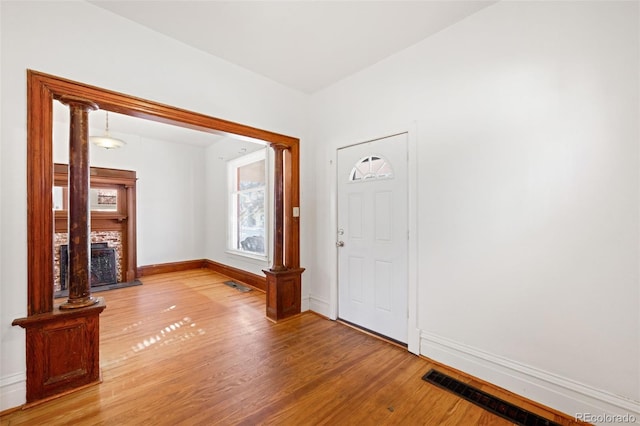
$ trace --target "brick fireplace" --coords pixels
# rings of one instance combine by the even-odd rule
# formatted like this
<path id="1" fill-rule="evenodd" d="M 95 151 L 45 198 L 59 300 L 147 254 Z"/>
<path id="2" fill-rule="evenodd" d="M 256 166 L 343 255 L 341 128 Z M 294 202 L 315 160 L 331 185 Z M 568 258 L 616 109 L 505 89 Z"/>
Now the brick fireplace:
<path id="1" fill-rule="evenodd" d="M 113 274 L 117 283 L 124 281 L 123 277 L 122 264 L 123 249 L 122 244 L 123 239 L 121 231 L 91 231 L 92 255 L 101 256 L 101 260 L 92 261 L 92 271 L 94 263 L 101 264 L 109 269 L 110 267 L 109 262 L 106 258 L 108 250 L 100 252 L 100 248 L 112 249 L 114 254 L 115 266 Z M 64 251 L 63 246 L 66 246 L 68 242 L 68 233 L 55 233 L 54 242 L 54 292 L 59 292 L 65 289 L 61 279 L 65 270 L 61 266 L 61 259 L 64 255 Z M 103 282 L 106 280 L 110 281 L 112 278 L 109 270 L 99 273 L 101 278 L 96 282 L 96 274 L 92 272 L 92 287 L 98 285 L 110 284 L 113 282 Z"/>

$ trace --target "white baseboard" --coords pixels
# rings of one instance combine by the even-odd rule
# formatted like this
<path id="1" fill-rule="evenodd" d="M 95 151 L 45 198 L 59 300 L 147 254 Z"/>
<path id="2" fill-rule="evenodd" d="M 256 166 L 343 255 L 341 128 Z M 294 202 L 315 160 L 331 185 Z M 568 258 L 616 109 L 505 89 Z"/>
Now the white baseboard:
<path id="1" fill-rule="evenodd" d="M 301 300 L 301 312 L 304 312 L 309 310 L 309 298 L 307 297 L 302 297 Z"/>
<path id="2" fill-rule="evenodd" d="M 309 308 L 310 310 L 326 317 L 330 318 L 329 302 L 318 298 L 313 296 L 309 296 Z"/>
<path id="3" fill-rule="evenodd" d="M 0 378 L 0 412 L 23 405 L 26 401 L 26 373 L 18 373 Z"/>
<path id="4" fill-rule="evenodd" d="M 474 376 L 566 414 L 573 418 L 579 413 L 590 416 L 589 422 L 600 425 L 611 424 L 611 416 L 626 415 L 626 420 L 631 419 L 631 424 L 640 424 L 640 402 L 620 397 L 611 393 L 594 388 L 561 376 L 494 355 L 443 337 L 422 331 L 421 335 L 420 354 L 424 356 Z"/>

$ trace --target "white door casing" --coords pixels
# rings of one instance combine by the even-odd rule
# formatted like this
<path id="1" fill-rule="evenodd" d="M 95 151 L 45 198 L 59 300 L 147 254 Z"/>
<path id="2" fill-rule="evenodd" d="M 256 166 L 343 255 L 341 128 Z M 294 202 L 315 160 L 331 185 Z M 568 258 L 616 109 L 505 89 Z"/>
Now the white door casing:
<path id="1" fill-rule="evenodd" d="M 408 148 L 407 134 L 405 133 L 339 149 L 337 166 L 338 216 L 336 239 L 338 247 L 338 314 L 339 318 L 403 343 L 407 343 L 408 307 Z"/>

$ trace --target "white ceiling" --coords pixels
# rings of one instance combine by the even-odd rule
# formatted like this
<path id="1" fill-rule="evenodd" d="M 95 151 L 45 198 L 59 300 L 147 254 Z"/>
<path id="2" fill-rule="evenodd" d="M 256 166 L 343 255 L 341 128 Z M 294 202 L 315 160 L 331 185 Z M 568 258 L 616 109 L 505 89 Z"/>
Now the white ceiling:
<path id="1" fill-rule="evenodd" d="M 311 94 L 414 44 L 495 2 L 475 0 L 411 1 L 317 1 L 313 0 L 283 1 L 145 0 L 88 0 L 93 4 L 201 50 L 255 72 L 296 90 Z M 206 147 L 229 139 L 223 136 L 126 116 L 110 112 L 110 130 L 113 135 L 124 134 Z M 67 126 L 68 112 L 66 106 L 56 103 L 54 118 L 59 125 Z M 220 146 L 221 153 L 228 145 L 232 151 L 223 154 L 226 159 L 237 155 L 237 147 L 252 150 L 256 147 L 236 142 Z M 105 111 L 97 111 L 90 114 L 92 128 L 104 129 Z"/>
<path id="2" fill-rule="evenodd" d="M 91 3 L 184 43 L 250 70 L 294 89 L 310 94 L 322 89 L 387 57 L 414 44 L 495 2 L 475 0 L 411 1 L 228 1 L 148 0 L 143 1 L 117 0 L 90 0 Z"/>

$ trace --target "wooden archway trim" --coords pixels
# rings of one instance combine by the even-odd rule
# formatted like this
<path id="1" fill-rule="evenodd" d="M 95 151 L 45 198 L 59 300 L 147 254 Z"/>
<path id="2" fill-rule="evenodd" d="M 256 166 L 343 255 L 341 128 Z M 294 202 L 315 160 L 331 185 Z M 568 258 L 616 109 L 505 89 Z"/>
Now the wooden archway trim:
<path id="1" fill-rule="evenodd" d="M 68 310 L 63 310 L 53 304 L 53 249 L 54 219 L 52 189 L 54 181 L 53 142 L 53 100 L 65 97 L 73 97 L 97 104 L 99 108 L 133 116 L 203 131 L 268 142 L 273 147 L 284 148 L 279 176 L 274 176 L 283 186 L 281 200 L 276 209 L 281 215 L 277 231 L 285 237 L 279 244 L 284 265 L 265 270 L 267 286 L 267 317 L 275 321 L 300 313 L 301 269 L 299 263 L 299 218 L 293 216 L 293 207 L 299 206 L 299 139 L 290 137 L 84 84 L 34 71 L 27 70 L 27 174 L 28 313 L 28 317 L 15 319 L 12 324 L 26 328 L 27 403 L 34 402 L 99 382 L 99 315 L 106 307 L 103 298 L 97 298 L 95 305 Z M 72 358 L 59 357 L 64 353 L 74 353 Z"/>
<path id="2" fill-rule="evenodd" d="M 27 70 L 28 110 L 27 137 L 28 257 L 28 316 L 50 312 L 53 308 L 53 251 L 51 240 L 53 233 L 53 216 L 51 190 L 53 183 L 53 151 L 52 134 L 53 100 L 65 96 L 74 96 L 92 101 L 102 109 L 137 117 L 207 132 L 232 135 L 266 142 L 287 147 L 282 177 L 284 184 L 284 265 L 291 270 L 300 269 L 299 248 L 299 218 L 292 215 L 293 207 L 299 206 L 299 139 L 147 100 L 31 70 Z"/>

